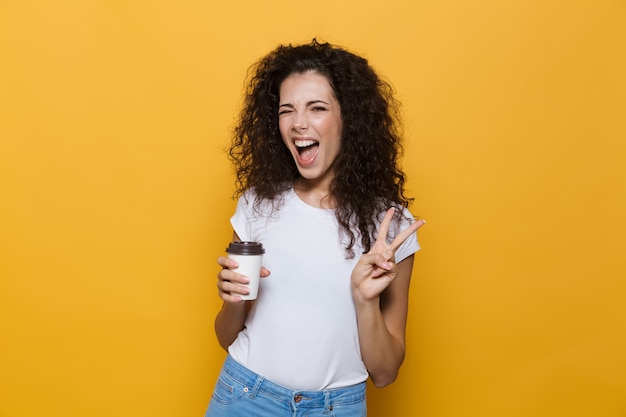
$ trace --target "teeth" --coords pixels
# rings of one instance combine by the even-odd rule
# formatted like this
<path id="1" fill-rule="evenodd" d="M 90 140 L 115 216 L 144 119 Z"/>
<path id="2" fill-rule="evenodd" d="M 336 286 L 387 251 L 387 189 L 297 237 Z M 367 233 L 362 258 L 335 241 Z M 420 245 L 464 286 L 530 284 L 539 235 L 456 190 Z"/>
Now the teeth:
<path id="1" fill-rule="evenodd" d="M 312 140 L 295 140 L 294 143 L 296 147 L 306 147 L 311 146 L 317 143 L 316 141 Z"/>

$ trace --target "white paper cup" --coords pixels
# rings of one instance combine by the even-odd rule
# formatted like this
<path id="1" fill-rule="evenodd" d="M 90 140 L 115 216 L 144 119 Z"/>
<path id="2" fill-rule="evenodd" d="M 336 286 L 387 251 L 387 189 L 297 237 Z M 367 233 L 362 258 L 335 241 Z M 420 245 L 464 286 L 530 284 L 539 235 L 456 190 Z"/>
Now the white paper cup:
<path id="1" fill-rule="evenodd" d="M 253 300 L 257 298 L 260 279 L 260 271 L 261 271 L 263 255 L 265 251 L 261 243 L 255 242 L 244 241 L 242 242 L 231 242 L 226 250 L 229 258 L 235 260 L 240 266 L 231 270 L 246 276 L 250 280 L 247 286 L 250 292 L 246 295 L 241 295 L 242 300 Z"/>

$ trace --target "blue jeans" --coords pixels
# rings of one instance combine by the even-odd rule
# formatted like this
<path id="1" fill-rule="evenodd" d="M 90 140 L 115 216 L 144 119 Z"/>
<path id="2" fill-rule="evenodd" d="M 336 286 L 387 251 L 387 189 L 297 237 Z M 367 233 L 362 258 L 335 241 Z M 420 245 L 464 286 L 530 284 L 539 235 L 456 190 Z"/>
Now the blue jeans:
<path id="1" fill-rule="evenodd" d="M 205 417 L 302 417 L 306 416 L 335 417 L 365 417 L 367 413 L 366 408 L 366 382 L 347 387 L 317 391 L 294 391 L 271 382 L 242 366 L 229 356 L 227 356 L 216 385 Z"/>

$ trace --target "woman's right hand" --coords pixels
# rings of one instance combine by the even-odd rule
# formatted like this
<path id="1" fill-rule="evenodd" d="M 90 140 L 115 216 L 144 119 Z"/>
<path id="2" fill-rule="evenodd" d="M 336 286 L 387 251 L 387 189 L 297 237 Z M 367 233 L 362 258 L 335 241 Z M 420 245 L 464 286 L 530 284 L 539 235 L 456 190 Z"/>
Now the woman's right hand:
<path id="1" fill-rule="evenodd" d="M 222 267 L 217 276 L 218 280 L 217 284 L 219 296 L 224 302 L 235 303 L 240 303 L 245 301 L 241 299 L 241 295 L 246 295 L 249 291 L 246 285 L 249 281 L 247 277 L 231 270 L 239 266 L 236 261 L 225 256 L 220 256 L 216 262 Z M 262 266 L 260 275 L 262 279 L 270 275 L 270 272 Z"/>

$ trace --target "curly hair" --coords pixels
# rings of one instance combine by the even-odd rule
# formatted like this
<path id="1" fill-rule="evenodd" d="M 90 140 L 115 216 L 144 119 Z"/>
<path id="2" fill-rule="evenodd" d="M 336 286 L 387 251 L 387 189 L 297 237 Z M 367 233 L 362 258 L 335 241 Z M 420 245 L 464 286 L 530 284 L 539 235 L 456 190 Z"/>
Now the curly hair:
<path id="1" fill-rule="evenodd" d="M 404 195 L 405 175 L 397 163 L 402 151 L 399 105 L 391 85 L 379 77 L 365 59 L 339 47 L 313 39 L 310 43 L 301 45 L 280 45 L 250 68 L 243 106 L 235 127 L 233 140 L 228 153 L 236 172 L 236 196 L 240 196 L 248 189 L 254 189 L 256 197 L 254 205 L 257 209 L 263 201 L 270 201 L 275 210 L 279 209 L 283 194 L 300 175 L 292 156 L 282 141 L 278 127 L 279 90 L 282 82 L 291 74 L 313 71 L 326 77 L 340 105 L 342 121 L 341 149 L 335 163 L 335 173 L 329 190 L 337 205 L 335 212 L 341 234 L 347 238 L 346 247 L 348 257 L 354 257 L 354 246 L 358 238 L 365 252 L 371 249 L 381 216 L 390 206 L 406 208 L 413 199 Z M 402 210 L 397 209 L 395 222 L 397 226 L 402 218 Z"/>

